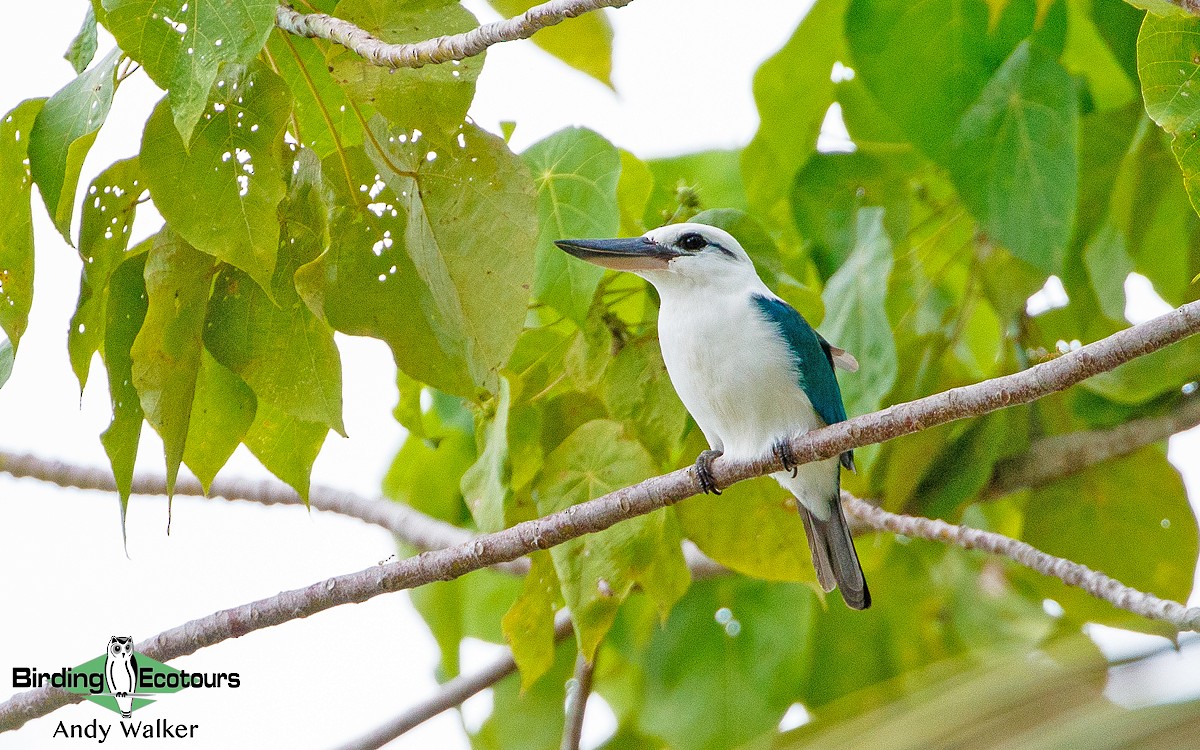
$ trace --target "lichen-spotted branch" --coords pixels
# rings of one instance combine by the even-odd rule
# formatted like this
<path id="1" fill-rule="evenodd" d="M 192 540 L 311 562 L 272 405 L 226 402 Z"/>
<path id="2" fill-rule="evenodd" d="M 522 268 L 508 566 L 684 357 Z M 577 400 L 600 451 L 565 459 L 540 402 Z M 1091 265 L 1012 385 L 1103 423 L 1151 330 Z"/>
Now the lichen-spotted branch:
<path id="1" fill-rule="evenodd" d="M 350 22 L 321 13 L 303 14 L 286 5 L 278 6 L 275 24 L 284 31 L 301 36 L 324 39 L 342 45 L 358 54 L 371 64 L 392 68 L 414 68 L 468 58 L 479 54 L 494 44 L 528 38 L 541 29 L 580 15 L 607 7 L 618 8 L 629 4 L 633 0 L 551 0 L 530 9 L 520 16 L 484 25 L 465 33 L 443 36 L 418 42 L 392 44 L 378 38 Z"/>

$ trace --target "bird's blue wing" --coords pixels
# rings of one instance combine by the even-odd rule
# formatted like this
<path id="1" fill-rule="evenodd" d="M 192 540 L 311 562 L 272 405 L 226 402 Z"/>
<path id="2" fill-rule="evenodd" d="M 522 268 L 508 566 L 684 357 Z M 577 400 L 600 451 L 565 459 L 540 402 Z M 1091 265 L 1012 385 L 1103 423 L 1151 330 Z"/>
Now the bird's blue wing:
<path id="1" fill-rule="evenodd" d="M 823 421 L 828 425 L 847 420 L 847 416 L 833 366 L 832 356 L 828 345 L 797 311 L 781 299 L 755 295 L 752 300 L 767 320 L 775 326 L 788 345 L 795 362 L 799 384 Z"/>

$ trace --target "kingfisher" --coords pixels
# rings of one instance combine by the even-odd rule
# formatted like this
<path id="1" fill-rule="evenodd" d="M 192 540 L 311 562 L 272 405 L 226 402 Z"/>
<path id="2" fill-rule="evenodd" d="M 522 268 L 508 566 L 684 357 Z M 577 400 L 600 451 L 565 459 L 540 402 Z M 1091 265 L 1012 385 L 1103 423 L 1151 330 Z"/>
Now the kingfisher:
<path id="1" fill-rule="evenodd" d="M 582 260 L 608 268 L 632 272 L 652 283 L 660 297 L 658 330 L 661 353 L 673 386 L 710 446 L 696 459 L 695 470 L 704 492 L 720 494 L 711 471 L 715 458 L 755 459 L 770 449 L 786 469 L 770 475 L 796 498 L 819 583 L 827 593 L 838 587 L 848 607 L 860 610 L 870 607 L 871 599 L 840 500 L 840 469 L 855 469 L 852 450 L 830 459 L 798 465 L 790 447 L 791 437 L 847 419 L 834 365 L 853 372 L 859 367 L 853 356 L 827 342 L 796 310 L 772 292 L 761 279 L 748 255 L 734 237 L 720 228 L 696 223 L 680 223 L 653 229 L 640 237 L 612 239 L 566 239 L 555 242 L 559 248 Z"/>

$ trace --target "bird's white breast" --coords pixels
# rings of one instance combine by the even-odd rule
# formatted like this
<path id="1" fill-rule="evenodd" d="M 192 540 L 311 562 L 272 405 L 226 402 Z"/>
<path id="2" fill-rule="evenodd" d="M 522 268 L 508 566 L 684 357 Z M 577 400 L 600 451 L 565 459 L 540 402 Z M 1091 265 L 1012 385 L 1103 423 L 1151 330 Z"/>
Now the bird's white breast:
<path id="1" fill-rule="evenodd" d="M 664 361 L 677 393 L 713 447 L 724 451 L 728 457 L 754 457 L 768 450 L 777 439 L 823 426 L 799 383 L 789 347 L 773 324 L 764 317 L 752 300 L 752 293 L 769 294 L 763 286 L 760 293 L 757 289 L 715 294 L 701 289 L 663 295 L 659 319 L 660 342 Z"/>

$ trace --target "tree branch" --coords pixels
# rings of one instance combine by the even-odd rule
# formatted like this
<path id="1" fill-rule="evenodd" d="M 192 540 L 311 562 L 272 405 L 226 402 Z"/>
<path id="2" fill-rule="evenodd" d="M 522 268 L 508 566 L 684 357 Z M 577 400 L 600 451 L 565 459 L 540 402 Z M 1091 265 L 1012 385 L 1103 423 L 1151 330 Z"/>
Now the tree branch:
<path id="1" fill-rule="evenodd" d="M 564 731 L 560 750 L 579 750 L 586 707 L 592 688 L 592 680 L 594 669 L 594 662 L 589 662 L 581 650 L 577 655 L 573 682 L 567 694 L 565 713 Z"/>
<path id="2" fill-rule="evenodd" d="M 425 552 L 404 560 L 340 576 L 196 619 L 139 643 L 135 649 L 163 663 L 225 640 L 345 604 L 362 602 L 379 595 L 420 586 L 433 581 L 454 579 L 474 570 L 516 559 L 536 549 L 545 549 L 589 533 L 599 532 L 621 521 L 665 507 L 702 491 L 693 466 L 659 476 L 546 516 L 445 549 Z M 1170 313 L 1132 327 L 1027 370 L 898 405 L 798 436 L 790 441 L 799 464 L 836 456 L 847 450 L 909 434 L 939 424 L 1038 399 L 1200 332 L 1200 302 L 1191 302 Z M 53 688 L 40 688 L 17 694 L 0 706 L 0 732 L 17 727 L 79 698 Z M 784 469 L 779 459 L 772 453 L 747 461 L 718 459 L 711 468 L 719 486 Z"/>
<path id="3" fill-rule="evenodd" d="M 1175 434 L 1200 424 L 1200 395 L 1182 400 L 1172 412 L 1159 416 L 1136 419 L 1109 429 L 1082 431 L 1045 437 L 1035 441 L 1025 453 L 997 462 L 991 480 L 984 492 L 984 498 L 995 498 L 1023 488 L 1037 487 L 1074 474 L 1085 468 L 1118 457 L 1129 455 L 1144 447 L 1164 440 Z"/>
<path id="4" fill-rule="evenodd" d="M 938 520 L 894 514 L 844 492 L 843 501 L 847 510 L 871 527 L 911 537 L 953 544 L 966 549 L 976 549 L 1004 556 L 1041 574 L 1059 579 L 1115 606 L 1150 619 L 1166 622 L 1180 631 L 1200 631 L 1200 608 L 1192 608 L 1139 591 L 1081 564 L 1047 554 L 1026 543 L 999 534 L 951 524 Z"/>
<path id="5" fill-rule="evenodd" d="M 517 667 L 510 649 L 490 665 L 470 676 L 461 675 L 445 683 L 434 696 L 414 706 L 363 736 L 340 747 L 339 750 L 376 750 L 417 726 L 439 714 L 460 705 L 474 695 L 496 684 L 516 671 Z M 572 633 L 572 622 L 567 610 L 560 610 L 555 618 L 554 643 L 562 641 Z"/>
<path id="6" fill-rule="evenodd" d="M 328 40 L 354 51 L 371 64 L 393 68 L 414 68 L 468 58 L 479 54 L 494 44 L 528 38 L 541 29 L 574 17 L 606 7 L 618 8 L 629 4 L 633 0 L 551 0 L 530 9 L 520 16 L 484 25 L 464 33 L 439 37 L 415 43 L 389 44 L 348 21 L 320 13 L 302 14 L 287 5 L 277 7 L 276 24 L 282 30 L 295 35 Z"/>

